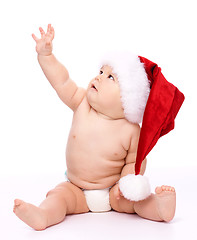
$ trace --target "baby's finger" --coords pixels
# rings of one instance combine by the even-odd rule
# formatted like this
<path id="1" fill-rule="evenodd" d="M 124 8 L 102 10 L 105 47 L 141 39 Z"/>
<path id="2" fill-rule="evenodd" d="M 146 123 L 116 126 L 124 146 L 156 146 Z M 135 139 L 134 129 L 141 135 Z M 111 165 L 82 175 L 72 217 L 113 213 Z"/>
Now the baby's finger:
<path id="1" fill-rule="evenodd" d="M 37 41 L 40 39 L 36 37 L 35 34 L 32 34 L 33 39 L 37 42 Z"/>
<path id="2" fill-rule="evenodd" d="M 44 30 L 40 27 L 39 30 L 41 34 L 42 39 L 43 38 L 45 34 Z"/>
<path id="3" fill-rule="evenodd" d="M 120 198 L 120 195 L 119 186 L 116 186 L 115 190 L 114 188 L 114 194 L 117 200 L 121 199 Z"/>
<path id="4" fill-rule="evenodd" d="M 119 188 L 119 193 L 122 198 L 123 196 L 123 195 L 121 191 L 120 190 Z"/>
<path id="5" fill-rule="evenodd" d="M 48 24 L 47 31 L 47 33 L 50 33 L 51 31 L 51 24 Z"/>
<path id="6" fill-rule="evenodd" d="M 52 39 L 54 39 L 55 34 L 54 29 L 52 26 L 51 29 Z"/>

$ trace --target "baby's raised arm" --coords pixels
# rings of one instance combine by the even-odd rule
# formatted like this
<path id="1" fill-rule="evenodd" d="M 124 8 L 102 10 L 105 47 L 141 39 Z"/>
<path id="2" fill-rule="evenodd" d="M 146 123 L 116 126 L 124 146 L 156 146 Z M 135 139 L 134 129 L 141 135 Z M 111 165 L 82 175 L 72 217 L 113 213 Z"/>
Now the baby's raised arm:
<path id="1" fill-rule="evenodd" d="M 37 38 L 33 33 L 32 36 L 36 43 L 36 50 L 38 54 L 38 61 L 46 77 L 52 86 L 56 91 L 61 100 L 69 107 L 74 111 L 76 110 L 78 106 L 81 102 L 85 95 L 85 90 L 82 88 L 77 87 L 76 83 L 70 79 L 69 74 L 67 70 L 55 57 L 52 52 L 52 42 L 54 38 L 54 28 L 49 23 L 48 28 L 46 34 L 43 29 L 39 28 L 41 35 L 41 39 Z"/>

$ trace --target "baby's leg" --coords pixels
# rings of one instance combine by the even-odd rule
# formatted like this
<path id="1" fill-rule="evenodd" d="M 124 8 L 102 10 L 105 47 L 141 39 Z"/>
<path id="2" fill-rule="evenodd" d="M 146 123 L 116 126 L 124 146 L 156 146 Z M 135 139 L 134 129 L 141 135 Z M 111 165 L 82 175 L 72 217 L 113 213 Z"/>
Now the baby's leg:
<path id="1" fill-rule="evenodd" d="M 164 221 L 168 222 L 173 219 L 175 213 L 176 201 L 176 195 L 175 191 L 173 187 L 164 186 L 156 188 L 156 194 L 151 194 L 151 196 L 146 199 L 142 201 L 134 202 L 128 200 L 121 196 L 119 200 L 115 197 L 114 193 L 116 190 L 114 189 L 118 187 L 116 184 L 111 190 L 110 193 L 110 200 L 111 206 L 115 211 L 129 213 L 136 213 L 141 217 L 156 221 Z"/>
<path id="2" fill-rule="evenodd" d="M 48 192 L 46 198 L 39 207 L 33 205 L 22 201 L 22 200 L 15 199 L 14 213 L 23 221 L 28 225 L 36 230 L 42 230 L 50 226 L 58 223 L 64 220 L 65 216 L 69 214 L 85 213 L 89 211 L 85 198 L 84 194 L 81 189 L 80 189 L 71 183 L 65 182 L 60 184 L 54 189 Z"/>
<path id="3" fill-rule="evenodd" d="M 127 199 L 122 196 L 119 196 L 119 199 L 117 199 L 117 191 L 119 191 L 118 188 L 119 190 L 119 185 L 117 184 L 113 186 L 110 191 L 110 204 L 113 210 L 118 211 L 116 212 L 127 213 L 135 213 L 134 208 L 134 202 L 132 201 L 127 200 Z"/>
<path id="4" fill-rule="evenodd" d="M 134 205 L 135 212 L 140 216 L 151 220 L 168 222 L 172 220 L 175 214 L 176 202 L 176 195 L 175 190 L 173 187 L 167 186 L 160 186 L 162 187 L 157 187 L 155 191 L 156 193 L 157 194 L 153 194 L 148 198 L 142 201 L 136 202 Z"/>

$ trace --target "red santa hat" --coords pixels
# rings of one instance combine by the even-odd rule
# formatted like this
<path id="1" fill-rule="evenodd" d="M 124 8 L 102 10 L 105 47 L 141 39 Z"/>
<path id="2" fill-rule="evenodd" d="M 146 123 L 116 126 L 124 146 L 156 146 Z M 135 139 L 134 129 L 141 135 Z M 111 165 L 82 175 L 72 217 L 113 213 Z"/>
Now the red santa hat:
<path id="1" fill-rule="evenodd" d="M 158 65 L 143 57 L 135 55 L 129 52 L 112 52 L 105 55 L 104 56 L 100 66 L 108 65 L 112 68 L 113 72 L 117 75 L 120 87 L 122 105 L 124 110 L 125 116 L 127 120 L 133 123 L 140 123 L 142 120 L 142 124 L 138 146 L 135 168 L 135 174 L 130 174 L 120 179 L 119 183 L 120 189 L 125 198 L 134 201 L 138 201 L 147 198 L 150 194 L 150 186 L 146 177 L 139 175 L 142 162 L 155 145 L 160 137 L 171 131 L 174 127 L 174 120 L 184 100 L 184 95 L 172 84 L 167 81 L 161 72 L 161 68 Z"/>

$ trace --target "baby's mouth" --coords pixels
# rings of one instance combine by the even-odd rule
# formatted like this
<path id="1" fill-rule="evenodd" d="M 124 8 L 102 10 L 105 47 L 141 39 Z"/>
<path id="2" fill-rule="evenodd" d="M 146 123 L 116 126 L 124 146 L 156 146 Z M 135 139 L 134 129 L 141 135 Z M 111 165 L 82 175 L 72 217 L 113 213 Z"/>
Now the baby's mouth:
<path id="1" fill-rule="evenodd" d="M 98 91 L 94 84 L 92 84 L 91 87 L 92 88 L 97 91 Z"/>

